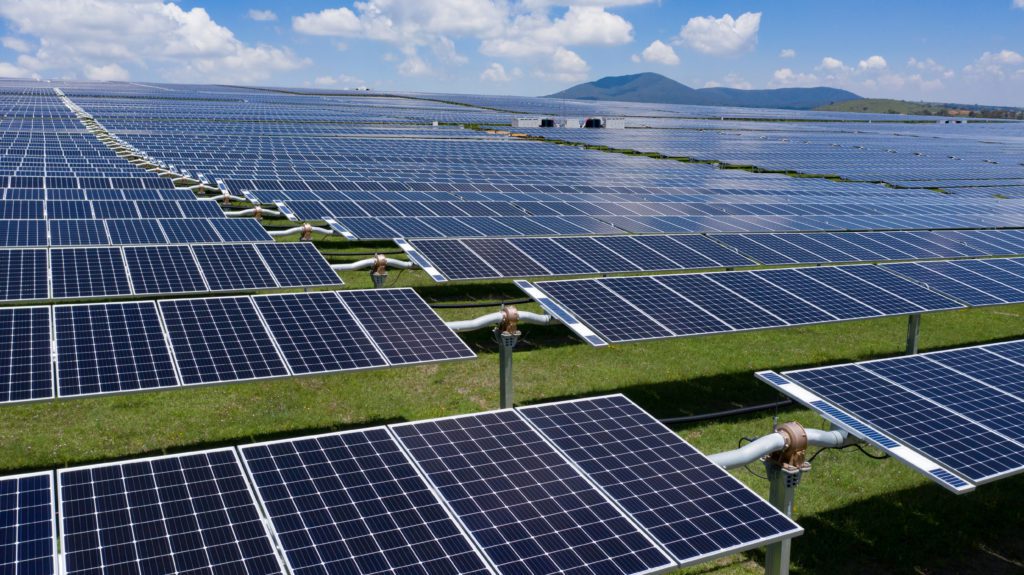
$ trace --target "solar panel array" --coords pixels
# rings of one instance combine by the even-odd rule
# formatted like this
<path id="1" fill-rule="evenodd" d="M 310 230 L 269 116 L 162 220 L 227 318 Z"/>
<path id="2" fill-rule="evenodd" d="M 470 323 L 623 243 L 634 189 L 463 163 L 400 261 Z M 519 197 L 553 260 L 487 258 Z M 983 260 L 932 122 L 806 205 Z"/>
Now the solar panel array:
<path id="1" fill-rule="evenodd" d="M 960 493 L 981 484 L 1024 471 L 1024 428 L 1020 423 L 1024 414 L 1024 387 L 1019 376 L 1024 370 L 1024 341 L 1017 341 L 850 364 L 786 372 L 780 375 L 773 372 L 758 373 L 759 378 L 815 410 L 853 434 L 892 453 L 908 464 L 949 489 Z"/>
<path id="2" fill-rule="evenodd" d="M 762 264 L 779 265 L 866 262 L 1013 255 L 1024 253 L 1024 232 L 1017 230 L 967 230 L 959 231 L 781 234 L 651 235 L 485 239 L 432 239 L 397 242 L 408 253 L 414 251 L 449 280 L 525 277 L 740 267 Z"/>
<path id="3" fill-rule="evenodd" d="M 885 266 L 857 265 L 849 266 L 627 277 L 537 282 L 535 287 L 589 327 L 603 340 L 615 343 L 782 327 L 958 309 L 964 305 L 887 271 Z M 528 282 L 518 282 L 521 288 L 533 288 Z"/>
<path id="4" fill-rule="evenodd" d="M 10 575 L 51 575 L 56 573 L 57 542 L 53 493 L 53 475 L 50 471 L 0 478 L 0 572 Z"/>
<path id="5" fill-rule="evenodd" d="M 0 250 L 0 268 L 7 271 L 0 284 L 0 301 L 100 298 L 139 295 L 179 294 L 304 287 L 340 286 L 343 282 L 315 247 L 308 243 L 282 243 L 268 242 L 255 244 L 197 245 L 169 245 Z"/>
<path id="6" fill-rule="evenodd" d="M 84 245 L 91 246 L 187 243 L 234 243 L 267 242 L 273 239 L 257 221 L 251 219 L 243 220 L 234 219 L 186 218 L 176 217 L 158 220 L 137 219 L 109 220 L 88 220 L 76 219 L 44 221 L 40 220 L 0 221 L 0 248 L 11 248 Z"/>
<path id="7" fill-rule="evenodd" d="M 884 269 L 898 274 L 958 301 L 973 306 L 1002 305 L 1016 303 L 1024 303 L 1024 258 L 1001 258 L 982 260 L 961 260 L 945 262 L 931 262 L 896 264 L 885 265 Z"/>
<path id="8" fill-rule="evenodd" d="M 275 295 L 67 305 L 40 307 L 0 308 L 0 403 L 126 392 L 297 375 L 472 358 L 476 356 L 410 287 L 390 290 L 298 293 Z"/>

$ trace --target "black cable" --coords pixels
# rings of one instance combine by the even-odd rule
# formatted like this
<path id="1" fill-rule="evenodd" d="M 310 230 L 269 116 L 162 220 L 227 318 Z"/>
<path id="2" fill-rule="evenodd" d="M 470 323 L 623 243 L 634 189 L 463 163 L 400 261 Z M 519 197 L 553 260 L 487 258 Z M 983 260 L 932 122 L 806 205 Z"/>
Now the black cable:
<path id="1" fill-rule="evenodd" d="M 430 307 L 436 309 L 458 309 L 471 308 L 494 307 L 499 307 L 503 305 L 517 305 L 530 303 L 534 300 L 528 298 L 517 300 L 505 300 L 498 302 L 485 302 L 461 304 L 430 304 Z"/>
<path id="2" fill-rule="evenodd" d="M 836 450 L 840 451 L 848 449 L 852 447 L 857 449 L 864 455 L 875 460 L 882 460 L 890 458 L 889 454 L 875 455 L 868 452 L 859 444 L 852 444 L 840 447 L 820 447 L 811 457 L 807 459 L 807 463 L 811 463 L 818 455 L 827 450 Z"/>
<path id="3" fill-rule="evenodd" d="M 749 464 L 745 464 L 744 469 L 749 473 L 754 476 L 764 480 L 768 480 L 767 475 L 763 476 L 753 471 L 749 466 Z M 738 440 L 737 447 L 738 448 L 742 447 L 744 441 L 749 442 L 755 441 L 754 438 L 747 437 L 743 437 Z"/>
<path id="4" fill-rule="evenodd" d="M 780 401 L 771 403 L 743 407 L 712 413 L 689 416 L 684 416 L 659 420 L 661 423 L 669 425 L 698 422 L 736 415 L 740 415 L 773 409 L 777 412 L 778 408 L 792 404 L 792 399 L 785 399 Z"/>
<path id="5" fill-rule="evenodd" d="M 342 256 L 357 256 L 362 257 L 380 255 L 401 255 L 406 252 L 400 251 L 394 251 L 386 252 L 382 251 L 374 252 L 332 252 L 321 250 L 321 253 L 326 256 L 331 256 L 335 257 Z"/>

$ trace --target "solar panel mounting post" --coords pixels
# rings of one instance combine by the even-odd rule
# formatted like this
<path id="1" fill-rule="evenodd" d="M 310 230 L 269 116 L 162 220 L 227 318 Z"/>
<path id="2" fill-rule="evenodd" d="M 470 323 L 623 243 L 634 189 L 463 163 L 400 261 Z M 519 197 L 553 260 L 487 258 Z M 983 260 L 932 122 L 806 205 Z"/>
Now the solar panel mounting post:
<path id="1" fill-rule="evenodd" d="M 514 404 L 514 392 L 512 374 L 514 349 L 521 334 L 517 327 L 518 319 L 518 312 L 515 306 L 508 305 L 501 308 L 502 319 L 494 331 L 494 338 L 499 348 L 499 400 L 501 409 L 511 408 Z"/>
<path id="2" fill-rule="evenodd" d="M 776 432 L 785 438 L 785 447 L 763 458 L 770 485 L 769 502 L 788 517 L 792 517 L 792 512 L 796 489 L 803 474 L 811 469 L 811 465 L 805 461 L 806 450 L 808 445 L 808 433 L 799 423 L 789 422 L 776 427 Z M 788 538 L 766 546 L 765 569 L 766 575 L 788 575 L 789 569 L 792 539 Z"/>
<path id="3" fill-rule="evenodd" d="M 911 314 L 908 319 L 908 327 L 906 351 L 906 355 L 914 355 L 918 353 L 918 344 L 921 318 L 921 314 Z"/>

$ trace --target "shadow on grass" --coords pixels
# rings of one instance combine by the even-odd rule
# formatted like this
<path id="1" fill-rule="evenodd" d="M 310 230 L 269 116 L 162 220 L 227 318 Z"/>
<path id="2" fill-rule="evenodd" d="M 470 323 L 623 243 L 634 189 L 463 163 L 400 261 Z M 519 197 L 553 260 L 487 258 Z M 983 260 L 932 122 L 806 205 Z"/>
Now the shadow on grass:
<path id="1" fill-rule="evenodd" d="M 397 418 L 378 419 L 359 422 L 325 426 L 315 426 L 277 431 L 243 437 L 224 438 L 219 440 L 193 443 L 186 446 L 172 446 L 167 448 L 140 452 L 120 458 L 103 457 L 99 458 L 84 458 L 76 461 L 66 467 L 74 467 L 153 457 L 240 446 L 256 443 L 293 439 L 358 429 L 362 430 L 385 425 L 404 423 L 406 418 Z M 45 471 L 50 469 L 46 468 L 29 471 Z"/>
<path id="2" fill-rule="evenodd" d="M 995 575 L 1024 573 L 1024 540 L 1019 536 L 1024 512 L 1020 504 L 1020 494 L 1024 484 L 1024 477 L 1018 477 L 979 487 L 973 494 L 957 496 L 931 484 L 874 497 L 836 509 L 797 519 L 806 533 L 793 541 L 793 573 L 871 574 Z M 871 472 L 866 462 L 864 472 Z"/>

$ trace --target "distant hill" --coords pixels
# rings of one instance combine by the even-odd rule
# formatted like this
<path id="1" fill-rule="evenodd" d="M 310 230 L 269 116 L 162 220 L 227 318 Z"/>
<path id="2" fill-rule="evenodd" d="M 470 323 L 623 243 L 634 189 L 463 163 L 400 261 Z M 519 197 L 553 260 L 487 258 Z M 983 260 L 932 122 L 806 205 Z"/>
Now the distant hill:
<path id="1" fill-rule="evenodd" d="M 765 90 L 745 90 L 729 88 L 710 88 L 694 89 L 657 73 L 642 73 L 633 75 L 608 77 L 578 85 L 547 97 L 558 98 L 604 101 L 608 100 L 633 102 L 717 106 L 780 108 L 806 110 L 848 100 L 857 100 L 861 97 L 849 91 L 826 87 L 769 89 Z"/>
<path id="2" fill-rule="evenodd" d="M 838 102 L 818 107 L 822 111 L 858 112 L 890 114 L 925 115 L 982 118 L 1024 119 L 1024 109 L 1007 107 L 971 105 L 944 103 L 916 102 L 890 99 L 857 99 Z"/>

